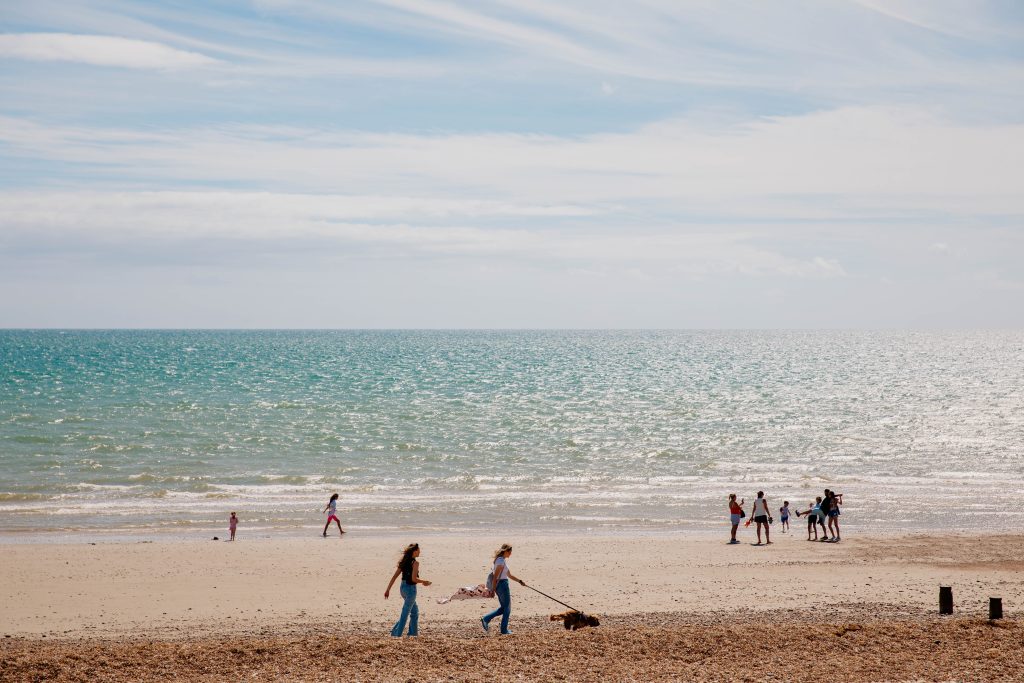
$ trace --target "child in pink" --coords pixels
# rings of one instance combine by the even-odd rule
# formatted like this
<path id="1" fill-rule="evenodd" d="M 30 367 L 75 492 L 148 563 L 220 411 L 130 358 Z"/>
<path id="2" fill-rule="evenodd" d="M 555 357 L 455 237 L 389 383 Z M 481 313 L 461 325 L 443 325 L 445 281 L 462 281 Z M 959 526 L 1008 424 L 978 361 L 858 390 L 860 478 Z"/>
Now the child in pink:
<path id="1" fill-rule="evenodd" d="M 231 512 L 229 522 L 230 538 L 231 542 L 235 540 L 236 528 L 237 528 L 238 520 L 235 512 Z"/>

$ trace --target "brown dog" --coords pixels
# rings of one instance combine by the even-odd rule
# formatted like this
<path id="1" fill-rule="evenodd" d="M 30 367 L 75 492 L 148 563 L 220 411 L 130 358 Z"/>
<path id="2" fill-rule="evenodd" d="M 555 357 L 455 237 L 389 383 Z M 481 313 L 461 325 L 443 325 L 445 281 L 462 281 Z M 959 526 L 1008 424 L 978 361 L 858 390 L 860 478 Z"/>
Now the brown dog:
<path id="1" fill-rule="evenodd" d="M 551 615 L 549 620 L 554 621 L 562 620 L 566 630 L 576 630 L 586 627 L 595 627 L 599 626 L 599 620 L 596 616 L 588 615 L 577 611 L 571 610 L 560 614 Z"/>

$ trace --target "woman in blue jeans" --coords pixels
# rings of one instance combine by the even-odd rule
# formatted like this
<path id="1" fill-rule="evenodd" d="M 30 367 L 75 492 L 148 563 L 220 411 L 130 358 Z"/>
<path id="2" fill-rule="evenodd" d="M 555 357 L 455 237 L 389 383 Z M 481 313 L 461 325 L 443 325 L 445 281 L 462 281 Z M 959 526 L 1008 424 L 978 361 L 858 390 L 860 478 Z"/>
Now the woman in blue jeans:
<path id="1" fill-rule="evenodd" d="M 418 636 L 418 607 L 416 603 L 417 591 L 416 585 L 421 584 L 428 587 L 432 582 L 419 577 L 419 563 L 417 559 L 420 554 L 419 545 L 414 543 L 406 547 L 384 594 L 386 600 L 389 596 L 391 588 L 398 577 L 402 577 L 400 592 L 403 599 L 403 605 L 401 613 L 391 632 L 392 637 L 401 637 L 408 621 L 409 625 L 408 634 L 412 638 Z"/>
<path id="2" fill-rule="evenodd" d="M 497 609 L 481 618 L 481 623 L 485 631 L 489 631 L 489 623 L 493 619 L 501 615 L 501 634 L 506 635 L 512 633 L 508 630 L 508 626 L 511 610 L 511 600 L 509 586 L 509 579 L 516 581 L 523 586 L 527 584 L 510 573 L 507 561 L 511 554 L 513 547 L 504 543 L 495 555 L 493 569 L 494 589 L 490 595 L 498 597 L 499 605 Z"/>

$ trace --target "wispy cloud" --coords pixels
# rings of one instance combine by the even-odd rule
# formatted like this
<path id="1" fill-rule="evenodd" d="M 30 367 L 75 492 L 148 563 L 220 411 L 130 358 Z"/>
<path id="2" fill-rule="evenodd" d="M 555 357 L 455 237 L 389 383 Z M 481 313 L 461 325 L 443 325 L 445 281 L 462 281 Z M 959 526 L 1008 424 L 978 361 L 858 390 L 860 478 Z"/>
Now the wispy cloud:
<path id="1" fill-rule="evenodd" d="M 108 67 L 167 70 L 197 68 L 216 64 L 217 60 L 196 52 L 176 49 L 160 43 L 101 35 L 78 35 L 59 33 L 27 33 L 23 34 L 0 34 L 0 57 L 49 62 L 73 62 Z"/>
<path id="2" fill-rule="evenodd" d="M 693 282 L 715 283 L 692 298 L 706 311 L 735 311 L 734 324 L 775 324 L 774 316 L 794 312 L 781 325 L 845 324 L 839 301 L 880 325 L 928 308 L 937 292 L 964 305 L 963 320 L 1004 320 L 1024 249 L 1024 101 L 1016 94 L 1024 90 L 1024 15 L 1001 0 L 848 0 L 786 3 L 575 0 L 254 0 L 248 3 L 34 0 L 5 6 L 0 22 L 0 283 L 1 317 L 14 300 L 30 321 L 36 310 L 78 311 L 60 303 L 59 287 L 110 279 L 94 296 L 117 296 L 126 289 L 115 275 L 129 274 L 141 301 L 167 281 L 204 268 L 202 301 L 242 301 L 267 273 L 290 272 L 332 291 L 376 283 L 364 298 L 369 323 L 376 308 L 391 310 L 391 324 L 432 324 L 447 296 L 465 303 L 467 314 L 444 319 L 451 324 L 480 324 L 492 301 L 522 302 L 515 319 L 487 318 L 487 324 L 559 324 L 559 316 L 619 303 L 615 315 L 577 318 L 584 324 L 689 324 L 672 316 Z M 231 294 L 224 282 L 249 268 L 255 278 Z M 411 291 L 421 298 L 419 308 L 403 304 Z M 264 316 L 263 302 L 252 302 L 251 315 Z M 27 300 L 20 290 L 45 292 Z"/>
<path id="3" fill-rule="evenodd" d="M 727 125 L 704 125 L 700 118 L 667 120 L 622 133 L 573 136 L 502 134 L 381 134 L 286 127 L 232 126 L 181 130 L 143 131 L 82 127 L 44 126 L 12 117 L 0 118 L 0 137 L 12 154 L 72 163 L 88 169 L 89 177 L 127 179 L 143 173 L 162 182 L 247 182 L 260 189 L 327 192 L 340 186 L 365 195 L 414 188 L 415 193 L 505 201 L 516 196 L 531 203 L 660 202 L 677 211 L 686 208 L 728 216 L 762 211 L 783 219 L 787 205 L 802 217 L 809 208 L 818 216 L 828 215 L 816 197 L 834 202 L 833 217 L 861 208 L 903 215 L 909 210 L 1024 215 L 1024 200 L 1017 188 L 1024 157 L 1024 125 L 977 126 L 951 122 L 919 108 L 845 108 Z"/>
<path id="4" fill-rule="evenodd" d="M 573 206 L 537 206 L 449 201 L 412 197 L 373 197 L 225 192 L 105 192 L 31 193 L 0 193 L 0 206 L 7 220 L 0 241 L 13 251 L 28 247 L 50 253 L 64 249 L 80 254 L 114 243 L 122 245 L 217 244 L 224 250 L 242 243 L 247 254 L 264 248 L 275 253 L 283 241 L 293 250 L 318 252 L 358 248 L 392 258 L 413 256 L 478 258 L 484 255 L 506 261 L 525 261 L 557 268 L 578 268 L 581 264 L 622 269 L 639 266 L 693 276 L 734 273 L 752 277 L 834 278 L 848 275 L 836 258 L 788 256 L 758 243 L 756 233 L 741 229 L 704 229 L 681 232 L 658 227 L 609 230 L 607 226 L 578 224 L 571 230 L 487 225 L 495 219 L 547 219 L 586 218 L 593 213 Z M 417 217 L 419 223 L 394 222 Z"/>

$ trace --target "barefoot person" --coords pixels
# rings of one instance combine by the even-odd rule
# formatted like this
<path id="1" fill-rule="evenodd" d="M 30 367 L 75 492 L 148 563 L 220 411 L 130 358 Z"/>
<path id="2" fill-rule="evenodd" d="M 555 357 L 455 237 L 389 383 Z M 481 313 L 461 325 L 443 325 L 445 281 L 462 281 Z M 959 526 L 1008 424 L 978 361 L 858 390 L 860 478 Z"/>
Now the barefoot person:
<path id="1" fill-rule="evenodd" d="M 803 511 L 796 510 L 796 516 L 807 515 L 807 540 L 809 541 L 818 539 L 817 530 L 817 522 L 818 516 L 817 511 L 816 502 L 812 501 L 809 505 L 807 510 Z M 813 539 L 811 538 L 812 530 L 814 535 Z"/>
<path id="2" fill-rule="evenodd" d="M 736 537 L 738 527 L 744 514 L 742 507 L 746 499 L 741 499 L 739 503 L 736 502 L 736 494 L 732 492 L 729 496 L 730 521 L 732 526 L 731 531 L 731 537 L 730 544 L 738 544 L 739 542 Z"/>
<path id="3" fill-rule="evenodd" d="M 831 490 L 827 491 L 827 493 L 831 499 L 831 503 L 828 514 L 828 528 L 832 533 L 834 542 L 840 542 L 839 519 L 840 511 L 839 507 L 842 502 L 842 494 L 838 494 Z"/>
<path id="4" fill-rule="evenodd" d="M 326 537 L 330 523 L 333 521 L 337 524 L 340 535 L 345 533 L 341 526 L 339 518 L 337 516 L 337 502 L 339 495 L 338 493 L 334 493 L 331 497 L 327 505 L 322 512 L 328 514 L 327 520 L 323 531 L 322 536 Z"/>
<path id="5" fill-rule="evenodd" d="M 235 512 L 230 513 L 229 523 L 230 541 L 234 541 L 235 539 L 238 522 L 238 519 Z"/>
<path id="6" fill-rule="evenodd" d="M 511 634 L 508 627 L 511 610 L 511 599 L 509 587 L 509 579 L 516 581 L 522 586 L 526 585 L 524 581 L 511 574 L 508 564 L 508 559 L 512 552 L 512 547 L 504 543 L 495 554 L 493 565 L 493 583 L 494 589 L 491 596 L 496 595 L 499 601 L 499 607 L 495 610 L 480 619 L 484 630 L 488 632 L 490 621 L 496 617 L 501 616 L 501 625 L 500 634 L 505 635 Z"/>
<path id="7" fill-rule="evenodd" d="M 399 618 L 391 630 L 391 636 L 397 638 L 401 637 L 408 620 L 408 637 L 418 637 L 418 621 L 419 611 L 416 603 L 417 593 L 417 583 L 428 587 L 432 583 L 419 577 L 419 564 L 418 559 L 420 552 L 419 545 L 415 543 L 406 547 L 384 594 L 386 600 L 389 596 L 391 588 L 398 577 L 401 576 L 400 593 L 403 599 L 403 607 Z"/>
<path id="8" fill-rule="evenodd" d="M 790 512 L 789 501 L 784 501 L 784 505 L 780 509 L 780 525 L 783 533 L 786 533 L 790 528 L 789 520 L 790 516 Z"/>
<path id="9" fill-rule="evenodd" d="M 833 500 L 829 489 L 824 489 L 824 497 L 819 497 L 819 522 L 822 527 L 824 536 L 821 540 L 822 542 L 834 540 L 829 538 L 828 532 L 826 530 L 826 521 L 828 521 L 831 511 Z"/>
<path id="10" fill-rule="evenodd" d="M 770 530 L 769 525 L 772 519 L 769 514 L 768 503 L 763 491 L 758 491 L 756 500 L 753 505 L 753 520 L 757 526 L 757 545 L 762 545 L 761 538 L 762 527 L 764 527 L 766 544 L 771 544 L 770 537 Z"/>

